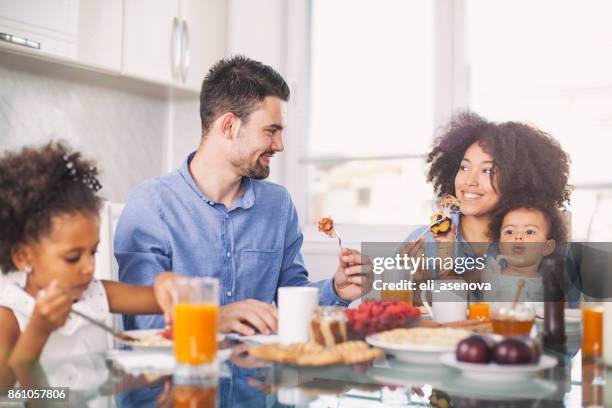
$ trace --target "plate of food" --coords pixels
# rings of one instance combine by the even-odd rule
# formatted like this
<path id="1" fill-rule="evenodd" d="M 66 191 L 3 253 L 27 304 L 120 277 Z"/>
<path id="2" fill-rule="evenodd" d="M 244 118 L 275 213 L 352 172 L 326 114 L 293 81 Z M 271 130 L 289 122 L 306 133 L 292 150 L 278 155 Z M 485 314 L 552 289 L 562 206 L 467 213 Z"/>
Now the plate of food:
<path id="1" fill-rule="evenodd" d="M 290 345 L 272 344 L 258 345 L 249 347 L 249 354 L 259 359 L 272 362 L 300 366 L 322 366 L 363 363 L 372 361 L 384 355 L 381 349 L 371 348 L 364 341 L 351 341 L 336 344 L 330 347 L 326 347 L 314 342 L 289 344 Z"/>
<path id="2" fill-rule="evenodd" d="M 518 382 L 523 381 L 532 377 L 539 372 L 556 366 L 558 362 L 555 358 L 546 355 L 542 355 L 537 363 L 513 364 L 500 364 L 492 362 L 487 364 L 461 362 L 456 359 L 455 353 L 451 352 L 443 355 L 440 358 L 441 363 L 449 367 L 455 368 L 461 371 L 464 377 L 480 381 L 497 382 Z"/>
<path id="3" fill-rule="evenodd" d="M 557 384 L 549 380 L 538 378 L 528 378 L 521 381 L 509 382 L 499 382 L 495 383 L 482 381 L 478 381 L 462 376 L 448 376 L 438 388 L 449 394 L 450 400 L 457 406 L 461 406 L 460 404 L 464 399 L 471 400 L 475 399 L 481 401 L 484 405 L 484 401 L 519 401 L 526 400 L 541 399 L 549 397 L 557 391 Z"/>
<path id="4" fill-rule="evenodd" d="M 366 341 L 373 346 L 384 350 L 386 354 L 393 355 L 399 360 L 406 362 L 421 364 L 439 364 L 439 359 L 441 355 L 455 350 L 456 345 L 463 339 L 472 334 L 467 330 L 451 328 L 426 328 L 418 327 L 416 328 L 403 329 L 401 328 L 383 332 L 366 337 Z"/>
<path id="5" fill-rule="evenodd" d="M 480 381 L 499 382 L 512 382 L 523 381 L 543 370 L 551 368 L 557 365 L 557 359 L 542 354 L 539 343 L 533 339 L 518 337 L 501 337 L 498 341 L 492 337 L 480 335 L 473 335 L 460 341 L 457 345 L 455 352 L 446 353 L 440 357 L 440 362 L 447 366 L 460 370 L 464 377 Z"/>
<path id="6" fill-rule="evenodd" d="M 125 334 L 137 340 L 135 341 L 117 340 L 122 344 L 130 346 L 134 351 L 153 352 L 173 352 L 173 346 L 172 331 L 170 327 L 165 329 L 152 329 L 130 330 L 123 332 Z M 221 342 L 225 339 L 225 335 L 221 333 L 217 333 L 217 342 Z"/>

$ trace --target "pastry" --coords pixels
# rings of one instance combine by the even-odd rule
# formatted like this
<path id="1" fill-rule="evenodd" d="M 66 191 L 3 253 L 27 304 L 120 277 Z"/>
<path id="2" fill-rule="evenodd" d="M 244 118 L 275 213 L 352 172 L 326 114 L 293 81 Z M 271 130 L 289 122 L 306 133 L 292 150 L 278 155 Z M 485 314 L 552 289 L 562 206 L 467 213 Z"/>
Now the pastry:
<path id="1" fill-rule="evenodd" d="M 342 353 L 343 364 L 352 364 L 370 361 L 376 359 L 384 354 L 381 349 L 373 348 L 364 348 L 366 349 L 348 350 Z"/>
<path id="2" fill-rule="evenodd" d="M 327 349 L 323 351 L 316 353 L 312 353 L 300 355 L 297 359 L 296 364 L 303 366 L 319 366 L 337 364 L 343 362 L 343 358 L 342 355 L 333 349 Z"/>
<path id="3" fill-rule="evenodd" d="M 451 230 L 452 222 L 452 214 L 458 212 L 459 212 L 459 202 L 455 197 L 449 194 L 445 196 L 440 200 L 439 205 L 441 211 L 434 213 L 431 217 L 431 223 L 429 229 L 433 234 L 444 234 Z"/>
<path id="4" fill-rule="evenodd" d="M 326 348 L 318 344 L 312 342 L 287 345 L 281 345 L 275 344 L 254 346 L 249 348 L 249 353 L 255 357 L 264 360 L 282 363 L 296 364 L 300 366 L 320 366 L 336 364 L 352 364 L 365 362 L 374 360 L 384 354 L 382 350 L 375 348 L 370 348 L 364 341 L 352 341 L 343 343 Z"/>
<path id="5" fill-rule="evenodd" d="M 324 217 L 319 220 L 318 230 L 333 238 L 336 237 L 336 233 L 334 229 L 334 223 L 332 218 L 330 217 Z"/>
<path id="6" fill-rule="evenodd" d="M 332 346 L 336 344 L 342 343 L 347 340 L 346 321 L 346 316 L 343 312 L 333 307 L 318 307 L 313 313 L 309 326 L 309 333 L 310 341 L 317 343 L 323 346 Z"/>

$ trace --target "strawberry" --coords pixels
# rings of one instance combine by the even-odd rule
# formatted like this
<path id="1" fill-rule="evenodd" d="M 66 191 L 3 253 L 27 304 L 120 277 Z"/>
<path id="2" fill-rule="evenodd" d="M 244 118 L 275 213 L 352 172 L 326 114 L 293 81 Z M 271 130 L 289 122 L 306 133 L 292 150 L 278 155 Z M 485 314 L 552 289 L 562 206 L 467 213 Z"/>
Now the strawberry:
<path id="1" fill-rule="evenodd" d="M 384 310 L 382 306 L 378 305 L 373 305 L 370 312 L 372 317 L 378 317 L 383 314 Z"/>
<path id="2" fill-rule="evenodd" d="M 169 340 L 173 340 L 173 331 L 171 326 L 167 326 L 160 334 L 161 334 L 161 336 Z"/>

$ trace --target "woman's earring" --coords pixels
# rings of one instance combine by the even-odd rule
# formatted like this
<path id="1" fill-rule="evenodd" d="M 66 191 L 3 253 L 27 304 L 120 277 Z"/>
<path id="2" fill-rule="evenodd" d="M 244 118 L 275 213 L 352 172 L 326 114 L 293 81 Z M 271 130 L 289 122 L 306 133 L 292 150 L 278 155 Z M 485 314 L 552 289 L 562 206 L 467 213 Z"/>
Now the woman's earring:
<path id="1" fill-rule="evenodd" d="M 31 266 L 27 265 L 23 268 L 23 272 L 26 272 L 24 273 L 29 274 L 32 270 Z"/>

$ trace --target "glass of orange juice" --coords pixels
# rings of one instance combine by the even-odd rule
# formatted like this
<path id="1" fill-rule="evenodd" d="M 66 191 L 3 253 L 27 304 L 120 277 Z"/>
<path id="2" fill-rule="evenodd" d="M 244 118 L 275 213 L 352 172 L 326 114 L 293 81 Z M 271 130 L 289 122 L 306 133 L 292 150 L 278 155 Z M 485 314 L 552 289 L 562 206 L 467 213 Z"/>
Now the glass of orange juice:
<path id="1" fill-rule="evenodd" d="M 583 332 L 582 349 L 583 355 L 600 357 L 598 356 L 602 356 L 603 332 L 603 305 L 595 302 L 585 302 L 582 306 L 582 320 Z"/>
<path id="2" fill-rule="evenodd" d="M 201 277 L 184 277 L 176 280 L 174 291 L 174 346 L 176 361 L 175 378 L 179 384 L 190 384 L 198 380 L 209 378 L 217 373 L 217 367 L 215 360 L 217 349 L 217 325 L 219 302 L 219 282 L 217 278 Z"/>
<path id="3" fill-rule="evenodd" d="M 173 408 L 216 408 L 217 392 L 216 384 L 211 384 L 206 383 L 195 386 L 175 385 L 173 392 Z"/>
<path id="4" fill-rule="evenodd" d="M 408 290 L 380 290 L 380 296 L 381 300 L 400 301 L 405 303 L 409 306 L 412 306 L 412 291 Z"/>
<path id="5" fill-rule="evenodd" d="M 480 303 L 470 303 L 469 308 L 469 319 L 473 320 L 475 319 L 480 320 L 484 322 L 490 322 L 490 307 L 488 303 L 478 302 Z"/>

